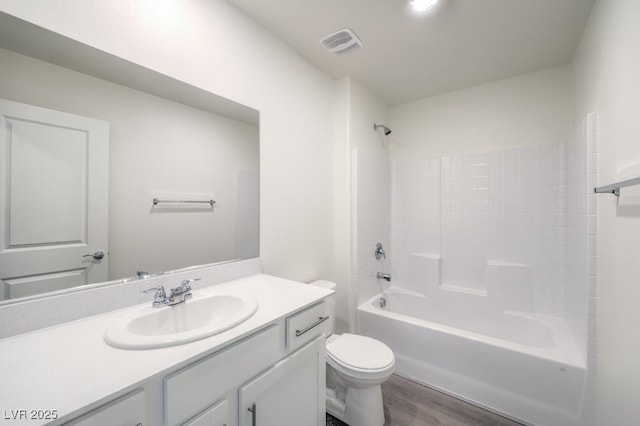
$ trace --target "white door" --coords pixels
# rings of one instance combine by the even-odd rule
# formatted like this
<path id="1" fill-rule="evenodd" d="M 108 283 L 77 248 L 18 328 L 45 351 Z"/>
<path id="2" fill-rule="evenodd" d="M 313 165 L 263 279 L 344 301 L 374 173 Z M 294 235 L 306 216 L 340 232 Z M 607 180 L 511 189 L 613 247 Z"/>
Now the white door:
<path id="1" fill-rule="evenodd" d="M 108 182 L 109 124 L 103 121 L 0 99 L 0 300 L 26 296 L 108 280 Z M 84 256 L 102 251 L 105 257 L 95 256 Z"/>

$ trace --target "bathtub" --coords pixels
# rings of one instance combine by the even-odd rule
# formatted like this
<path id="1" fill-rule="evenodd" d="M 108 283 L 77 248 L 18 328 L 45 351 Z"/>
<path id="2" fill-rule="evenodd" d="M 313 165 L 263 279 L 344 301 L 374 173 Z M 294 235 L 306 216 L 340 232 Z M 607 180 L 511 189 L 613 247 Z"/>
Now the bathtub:
<path id="1" fill-rule="evenodd" d="M 586 377 L 585 361 L 577 349 L 564 320 L 519 312 L 501 310 L 495 305 L 488 304 L 478 295 L 450 292 L 435 298 L 393 287 L 360 305 L 358 311 L 360 333 L 377 339 L 388 345 L 396 354 L 396 373 L 526 424 L 561 426 L 559 425 L 579 425 Z"/>

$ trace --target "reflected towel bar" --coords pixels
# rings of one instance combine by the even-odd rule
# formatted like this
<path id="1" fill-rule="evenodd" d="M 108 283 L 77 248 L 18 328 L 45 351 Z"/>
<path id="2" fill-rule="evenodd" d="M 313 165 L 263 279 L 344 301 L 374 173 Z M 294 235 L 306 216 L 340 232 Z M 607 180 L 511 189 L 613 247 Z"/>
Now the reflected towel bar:
<path id="1" fill-rule="evenodd" d="M 610 193 L 620 197 L 620 188 L 637 185 L 640 185 L 640 177 L 637 178 L 629 179 L 616 183 L 600 187 L 594 188 L 594 193 Z"/>
<path id="2" fill-rule="evenodd" d="M 157 205 L 160 203 L 206 203 L 210 205 L 213 208 L 216 201 L 214 200 L 161 200 L 157 198 L 153 198 L 153 205 Z"/>

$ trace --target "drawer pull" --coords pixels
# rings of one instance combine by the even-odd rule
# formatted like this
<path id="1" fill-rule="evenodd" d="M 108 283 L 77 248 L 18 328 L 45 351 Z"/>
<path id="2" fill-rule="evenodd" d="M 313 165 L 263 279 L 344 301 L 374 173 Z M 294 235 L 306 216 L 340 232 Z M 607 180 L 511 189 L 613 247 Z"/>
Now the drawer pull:
<path id="1" fill-rule="evenodd" d="M 248 411 L 252 413 L 252 426 L 256 426 L 257 418 L 257 410 L 256 403 L 252 403 L 252 405 L 249 409 L 248 407 Z"/>
<path id="2" fill-rule="evenodd" d="M 319 317 L 319 319 L 315 322 L 307 327 L 301 330 L 296 330 L 295 333 L 296 337 L 298 337 L 304 334 L 320 324 L 330 318 L 328 317 L 330 316 L 322 316 L 324 317 Z"/>

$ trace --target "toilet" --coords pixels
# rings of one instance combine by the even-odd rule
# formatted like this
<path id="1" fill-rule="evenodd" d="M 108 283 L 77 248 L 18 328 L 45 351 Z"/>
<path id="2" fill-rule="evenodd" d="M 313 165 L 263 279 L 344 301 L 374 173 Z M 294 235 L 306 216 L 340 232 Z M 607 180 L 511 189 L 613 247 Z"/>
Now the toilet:
<path id="1" fill-rule="evenodd" d="M 381 384 L 389 378 L 395 369 L 395 356 L 389 347 L 383 343 L 373 338 L 348 333 L 340 334 L 331 334 L 326 340 L 326 406 L 327 412 L 351 426 L 383 426 L 385 421 L 381 388 Z M 335 294 L 327 299 L 327 313 L 330 317 L 332 331 L 334 325 L 333 320 L 335 316 Z M 328 289 L 335 290 L 336 284 L 332 282 L 320 280 L 310 284 Z"/>

